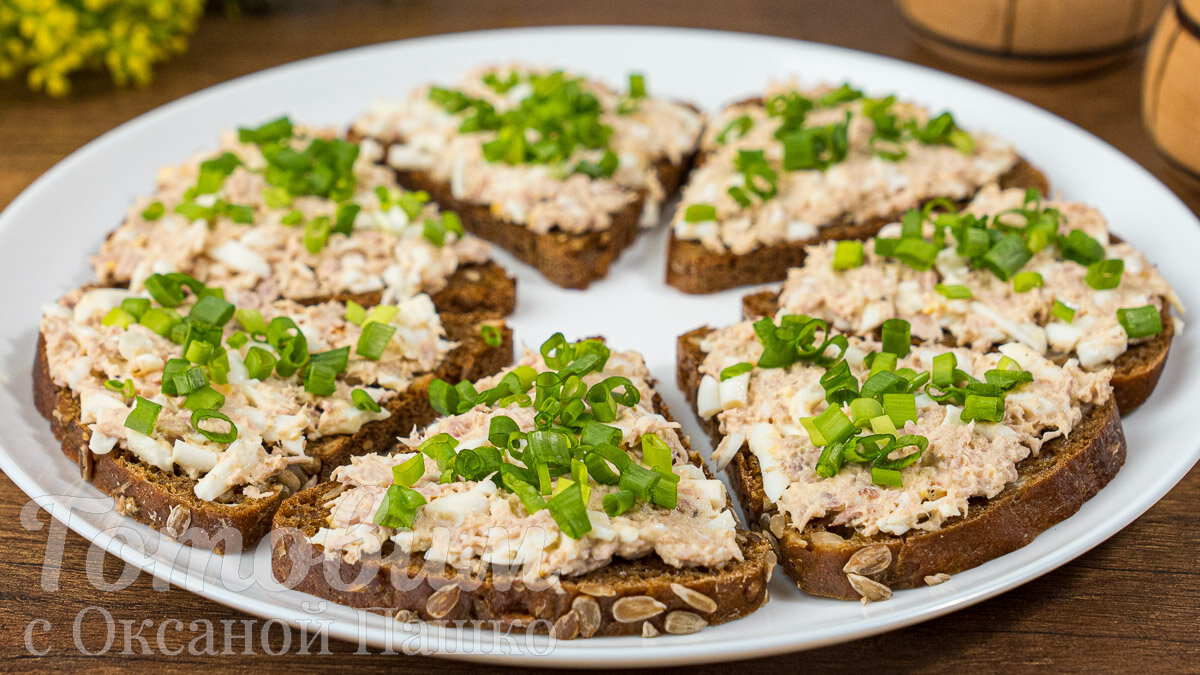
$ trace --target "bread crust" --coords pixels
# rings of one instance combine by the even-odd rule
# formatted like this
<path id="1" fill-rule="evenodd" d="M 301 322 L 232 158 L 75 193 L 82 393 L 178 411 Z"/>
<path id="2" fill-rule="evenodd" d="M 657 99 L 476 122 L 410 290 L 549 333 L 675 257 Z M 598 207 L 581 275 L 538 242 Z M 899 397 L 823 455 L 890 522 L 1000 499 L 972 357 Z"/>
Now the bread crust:
<path id="1" fill-rule="evenodd" d="M 910 588 L 925 585 L 925 576 L 958 573 L 1025 546 L 1044 530 L 1072 515 L 1114 477 L 1126 458 L 1126 444 L 1114 398 L 1088 411 L 1069 439 L 1057 438 L 1045 444 L 1037 457 L 1029 457 L 1018 464 L 1018 480 L 990 500 L 972 499 L 969 515 L 952 519 L 943 527 L 933 532 L 913 531 L 899 537 L 884 535 L 865 537 L 852 532 L 848 539 L 828 530 L 820 522 L 810 523 L 800 532 L 786 524 L 777 540 L 782 567 L 804 592 L 841 599 L 859 599 L 843 568 L 853 554 L 863 547 L 880 544 L 889 548 L 891 564 L 871 578 L 892 588 Z M 726 471 L 750 522 L 762 524 L 778 512 L 765 496 L 758 459 L 744 445 L 733 457 Z M 695 411 L 704 353 L 699 346 L 700 340 L 713 329 L 704 327 L 679 336 L 677 347 L 677 381 Z M 716 417 L 698 420 L 715 447 L 722 438 Z"/>
<path id="2" fill-rule="evenodd" d="M 768 601 L 767 586 L 777 559 L 765 537 L 739 529 L 738 538 L 744 559 L 715 568 L 673 568 L 652 555 L 636 560 L 619 560 L 577 578 L 561 578 L 558 588 L 529 589 L 519 581 L 487 572 L 481 577 L 455 574 L 442 566 L 431 568 L 420 555 L 409 561 L 399 554 L 381 558 L 378 554 L 353 564 L 325 556 L 322 547 L 307 541 L 325 523 L 329 512 L 323 505 L 341 486 L 330 481 L 286 499 L 275 516 L 271 538 L 273 575 L 290 588 L 341 604 L 378 613 L 439 622 L 482 621 L 484 626 L 500 630 L 522 629 L 540 633 L 554 632 L 556 639 L 599 636 L 645 635 L 647 623 L 658 633 L 668 633 L 667 618 L 676 611 L 694 613 L 712 625 L 746 616 Z M 666 608 L 645 620 L 622 622 L 614 619 L 613 606 L 621 597 L 650 596 Z M 452 608 L 434 615 L 429 610 L 429 599 L 438 589 L 459 585 Z M 671 587 L 676 583 L 714 600 L 716 608 L 709 613 L 689 604 Z M 573 608 L 579 598 L 598 605 L 600 621 L 594 628 L 580 630 L 580 611 Z M 670 420 L 670 413 L 656 394 L 655 409 Z M 690 452 L 692 462 L 706 470 L 698 454 Z"/>
<path id="3" fill-rule="evenodd" d="M 1117 407 L 1122 416 L 1128 414 L 1147 401 L 1156 386 L 1168 357 L 1175 330 L 1174 321 L 1170 314 L 1169 303 L 1163 299 L 1161 313 L 1163 331 L 1155 336 L 1132 345 L 1112 363 L 1114 370 L 1111 382 Z M 774 316 L 779 310 L 779 291 L 766 290 L 746 295 L 742 301 L 742 318 L 755 319 L 765 316 Z"/>
<path id="4" fill-rule="evenodd" d="M 462 264 L 447 280 L 445 286 L 439 291 L 429 294 L 438 312 L 448 314 L 466 314 L 477 313 L 500 317 L 509 315 L 514 311 L 516 302 L 516 280 L 508 276 L 502 267 L 490 260 L 483 263 Z M 295 299 L 300 305 L 311 305 L 333 300 L 345 303 L 352 301 L 366 307 L 378 306 L 382 299 L 382 290 L 360 293 L 340 293 L 331 297 L 326 296 Z"/>
<path id="5" fill-rule="evenodd" d="M 640 230 L 640 220 L 646 197 L 646 190 L 637 191 L 636 198 L 620 210 L 611 214 L 611 224 L 608 228 L 577 234 L 555 231 L 539 234 L 520 224 L 496 217 L 488 206 L 458 200 L 453 195 L 448 182 L 436 179 L 426 171 L 394 169 L 399 184 L 407 189 L 422 190 L 430 194 L 433 201 L 458 213 L 466 230 L 505 249 L 524 262 L 533 266 L 549 281 L 564 288 L 585 289 L 594 281 L 605 277 L 611 265 L 625 248 L 632 244 Z M 661 159 L 655 163 L 654 169 L 668 199 L 677 191 L 692 163 L 693 155 L 687 155 L 678 164 Z"/>
<path id="6" fill-rule="evenodd" d="M 270 495 L 254 499 L 240 496 L 230 504 L 200 500 L 192 491 L 197 481 L 149 466 L 127 451 L 117 447 L 106 455 L 96 455 L 89 450 L 90 432 L 80 421 L 80 400 L 69 388 L 56 386 L 51 378 L 43 339 L 40 335 L 33 370 L 33 392 L 36 409 L 48 420 L 64 454 L 78 463 L 82 476 L 91 480 L 98 490 L 115 498 L 117 511 L 192 546 L 224 553 L 246 550 L 268 532 L 273 514 L 289 489 L 280 483 Z M 347 462 L 351 456 L 371 452 L 390 444 L 395 436 L 428 423 L 437 415 L 428 402 L 428 386 L 436 376 L 452 381 L 477 378 L 492 374 L 512 362 L 513 346 L 511 329 L 488 314 L 448 315 L 441 317 L 448 337 L 461 343 L 434 373 L 419 376 L 407 390 L 385 405 L 392 417 L 367 423 L 357 434 L 328 437 L 311 442 L 307 453 L 316 460 L 305 467 L 305 478 L 316 476 L 318 480 L 326 479 L 334 467 Z M 503 342 L 497 347 L 486 346 L 480 333 L 480 326 L 485 323 L 498 327 Z"/>
<path id="7" fill-rule="evenodd" d="M 686 293 L 695 294 L 706 294 L 740 286 L 782 281 L 786 276 L 787 270 L 801 265 L 804 260 L 806 247 L 826 241 L 848 239 L 861 240 L 874 236 L 883 226 L 900 218 L 904 213 L 894 213 L 862 223 L 836 222 L 821 226 L 815 238 L 798 241 L 785 241 L 758 248 L 746 254 L 738 255 L 729 251 L 719 252 L 713 251 L 698 241 L 678 239 L 672 229 L 668 243 L 666 280 L 668 284 Z M 1045 176 L 1023 158 L 1019 158 L 1017 164 L 1000 178 L 1001 187 L 1035 188 L 1044 194 L 1048 193 L 1049 186 Z"/>

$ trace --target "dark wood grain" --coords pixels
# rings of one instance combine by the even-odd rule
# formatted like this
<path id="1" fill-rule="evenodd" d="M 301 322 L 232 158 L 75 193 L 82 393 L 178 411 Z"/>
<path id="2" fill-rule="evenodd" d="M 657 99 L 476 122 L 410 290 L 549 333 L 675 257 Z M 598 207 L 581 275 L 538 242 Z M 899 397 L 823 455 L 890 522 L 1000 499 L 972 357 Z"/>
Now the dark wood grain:
<path id="1" fill-rule="evenodd" d="M 849 46 L 971 76 L 921 50 L 891 4 L 878 0 L 808 2 L 755 0 L 731 3 L 722 0 L 567 2 L 556 0 L 366 2 L 278 0 L 288 11 L 230 21 L 214 16 L 203 21 L 188 53 L 157 68 L 155 84 L 144 90 L 113 90 L 102 77 L 82 78 L 70 99 L 51 100 L 29 93 L 16 83 L 0 83 L 0 205 L 5 205 L 40 174 L 87 141 L 130 118 L 192 91 L 253 71 L 324 52 L 400 38 L 455 31 L 537 24 L 626 23 L 691 26 L 773 34 Z M 839 646 L 741 664 L 737 668 L 785 671 L 835 668 L 958 671 L 1011 669 L 1194 671 L 1200 654 L 1200 574 L 1195 563 L 1200 537 L 1200 472 L 1194 470 L 1163 500 L 1133 524 L 1077 561 L 991 601 L 911 628 Z M 154 631 L 168 619 L 211 621 L 215 629 L 216 651 L 223 651 L 224 621 L 238 629 L 247 617 L 179 589 L 158 590 L 145 573 L 120 590 L 98 591 L 87 574 L 88 542 L 68 532 L 60 564 L 42 565 L 51 530 L 44 512 L 36 514 L 40 529 L 26 530 L 19 516 L 28 499 L 6 477 L 0 476 L 0 653 L 0 669 L 68 671 L 133 667 L 176 670 L 200 668 L 307 670 L 334 666 L 377 669 L 401 667 L 433 671 L 461 671 L 470 666 L 424 657 L 373 654 L 351 657 L 358 646 L 331 640 L 327 655 L 291 654 L 271 657 L 258 640 L 262 622 L 254 623 L 253 655 L 168 655 L 205 631 L 167 629 L 161 646 Z M 1154 151 L 1139 119 L 1140 56 L 1096 74 L 1050 83 L 1007 82 L 975 77 L 1064 117 L 1107 140 L 1161 178 L 1195 210 L 1200 210 L 1200 184 L 1169 167 Z M 81 609 L 100 607 L 112 615 L 116 641 L 106 657 L 87 657 L 75 646 L 73 624 Z M 90 610 L 81 625 L 82 644 L 92 651 L 103 645 L 106 624 L 99 610 Z M 146 621 L 147 654 L 135 638 L 124 655 L 123 620 L 133 628 Z M 111 582 L 119 577 L 124 563 L 110 556 L 96 556 Z M 43 575 L 57 576 L 58 590 L 44 590 Z M 266 644 L 273 652 L 283 646 L 277 629 Z M 726 665 L 691 671 L 724 670 Z M 28 630 L 34 652 L 26 647 Z"/>

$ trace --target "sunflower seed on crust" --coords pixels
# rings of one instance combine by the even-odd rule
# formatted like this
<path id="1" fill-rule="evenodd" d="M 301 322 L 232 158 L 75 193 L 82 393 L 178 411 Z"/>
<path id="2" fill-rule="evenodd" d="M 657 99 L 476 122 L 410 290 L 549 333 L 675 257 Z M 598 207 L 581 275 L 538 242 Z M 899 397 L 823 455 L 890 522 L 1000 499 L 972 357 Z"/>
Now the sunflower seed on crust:
<path id="1" fill-rule="evenodd" d="M 578 585 L 579 592 L 595 597 L 612 597 L 616 595 L 616 591 L 612 587 L 591 582 L 583 582 Z"/>
<path id="2" fill-rule="evenodd" d="M 641 595 L 627 597 L 618 599 L 612 606 L 613 618 L 622 623 L 632 623 L 651 618 L 663 612 L 667 606 L 650 596 Z"/>
<path id="3" fill-rule="evenodd" d="M 924 577 L 924 581 L 927 585 L 932 586 L 943 583 L 951 579 L 951 575 L 944 573 L 939 573 L 932 575 L 928 575 Z"/>
<path id="4" fill-rule="evenodd" d="M 717 609 L 717 604 L 713 599 L 706 595 L 677 583 L 672 583 L 670 587 L 675 594 L 687 604 L 695 609 L 705 613 L 711 613 Z"/>
<path id="5" fill-rule="evenodd" d="M 411 610 L 406 609 L 402 609 L 397 611 L 394 618 L 397 623 L 414 623 L 419 621 L 419 617 L 417 613 Z"/>
<path id="6" fill-rule="evenodd" d="M 778 563 L 778 557 L 774 551 L 768 551 L 764 558 L 764 565 L 766 569 L 766 576 L 765 580 L 768 584 L 772 579 L 775 568 Z"/>
<path id="7" fill-rule="evenodd" d="M 425 607 L 428 614 L 435 619 L 441 619 L 448 615 L 458 603 L 460 596 L 460 591 L 457 585 L 451 585 L 443 587 L 432 594 L 428 599 Z"/>
<path id="8" fill-rule="evenodd" d="M 181 505 L 176 505 L 171 508 L 164 527 L 164 532 L 168 535 L 174 538 L 180 538 L 189 527 L 192 518 L 190 510 Z"/>
<path id="9" fill-rule="evenodd" d="M 579 595 L 572 602 L 572 610 L 579 615 L 579 626 L 580 634 L 584 637 L 591 637 L 597 632 L 601 622 L 601 614 L 599 605 L 594 598 L 586 595 Z"/>
<path id="10" fill-rule="evenodd" d="M 887 600 L 892 596 L 892 590 L 885 585 L 861 575 L 853 573 L 848 573 L 847 576 L 850 585 L 861 595 L 864 602 L 875 602 Z"/>
<path id="11" fill-rule="evenodd" d="M 784 536 L 785 526 L 785 517 L 779 513 L 774 513 L 769 520 L 769 528 L 772 534 L 777 538 L 781 538 Z"/>
<path id="12" fill-rule="evenodd" d="M 892 555 L 888 547 L 882 544 L 876 544 L 858 549 L 849 559 L 843 568 L 843 572 L 867 576 L 875 575 L 886 570 L 892 561 Z"/>
<path id="13" fill-rule="evenodd" d="M 697 632 L 709 624 L 707 621 L 695 613 L 681 610 L 676 610 L 667 614 L 664 623 L 664 628 L 668 633 L 678 635 L 685 635 Z"/>
<path id="14" fill-rule="evenodd" d="M 555 621 L 551 630 L 551 634 L 555 639 L 571 640 L 575 639 L 580 633 L 581 624 L 580 615 L 573 609 L 560 617 Z"/>
<path id="15" fill-rule="evenodd" d="M 645 621 L 642 625 L 642 638 L 651 638 L 656 637 L 660 634 L 657 628 L 649 621 Z"/>

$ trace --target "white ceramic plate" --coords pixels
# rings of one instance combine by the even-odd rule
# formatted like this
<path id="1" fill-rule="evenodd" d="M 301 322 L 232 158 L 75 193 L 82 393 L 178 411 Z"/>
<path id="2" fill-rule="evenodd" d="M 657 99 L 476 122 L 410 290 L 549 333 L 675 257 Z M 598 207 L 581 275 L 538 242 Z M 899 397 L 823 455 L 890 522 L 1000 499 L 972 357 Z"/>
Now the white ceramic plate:
<path id="1" fill-rule="evenodd" d="M 1101 207 L 1117 233 L 1147 252 L 1190 307 L 1200 307 L 1200 223 L 1168 189 L 1131 160 L 1083 130 L 1020 100 L 958 78 L 897 61 L 817 44 L 731 33 L 649 28 L 549 28 L 449 35 L 357 49 L 291 64 L 222 84 L 162 107 L 99 137 L 42 176 L 0 215 L 0 415 L 0 466 L 20 487 L 81 535 L 148 572 L 224 604 L 258 615 L 327 628 L 331 635 L 381 646 L 387 638 L 389 621 L 278 588 L 270 579 L 267 549 L 228 558 L 192 551 L 112 513 L 110 500 L 79 479 L 32 405 L 30 374 L 41 305 L 88 279 L 87 259 L 136 196 L 151 190 L 156 168 L 213 145 L 220 130 L 287 113 L 300 120 L 344 125 L 376 98 L 397 97 L 424 80 L 451 81 L 472 66 L 517 59 L 575 68 L 622 84 L 629 70 L 643 71 L 652 92 L 693 101 L 709 109 L 761 91 L 768 80 L 797 75 L 807 82 L 851 80 L 871 92 L 896 92 L 939 108 L 950 107 L 963 125 L 1013 139 L 1020 153 L 1047 172 L 1056 191 Z M 1200 379 L 1193 377 L 1200 346 L 1196 330 L 1178 336 L 1158 389 L 1149 402 L 1126 420 L 1129 459 L 1115 480 L 1071 518 L 1047 531 L 1025 548 L 962 574 L 939 586 L 898 592 L 891 601 L 869 605 L 806 597 L 780 573 L 772 583 L 770 603 L 748 618 L 685 637 L 598 639 L 548 644 L 544 639 L 498 643 L 492 632 L 437 629 L 401 634 L 408 646 L 453 657 L 544 665 L 599 666 L 673 664 L 753 657 L 826 645 L 912 624 L 986 599 L 1064 564 L 1114 534 L 1160 499 L 1200 457 L 1200 442 L 1190 427 L 1200 403 Z M 519 277 L 519 309 L 511 319 L 519 339 L 535 346 L 556 329 L 575 337 L 604 333 L 615 347 L 640 349 L 697 447 L 706 451 L 706 442 L 673 381 L 675 336 L 701 324 L 723 325 L 738 320 L 740 289 L 706 297 L 684 296 L 663 284 L 665 227 L 640 238 L 603 280 L 584 293 L 557 289 L 504 254 L 499 261 Z"/>

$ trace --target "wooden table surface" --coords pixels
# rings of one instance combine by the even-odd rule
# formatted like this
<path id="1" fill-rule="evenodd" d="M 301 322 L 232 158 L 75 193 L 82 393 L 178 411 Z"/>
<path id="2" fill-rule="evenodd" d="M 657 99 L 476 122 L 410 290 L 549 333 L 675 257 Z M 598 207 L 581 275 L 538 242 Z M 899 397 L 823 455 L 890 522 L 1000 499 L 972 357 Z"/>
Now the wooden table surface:
<path id="1" fill-rule="evenodd" d="M 468 2 L 313 0 L 276 0 L 289 10 L 262 17 L 204 18 L 187 54 L 158 67 L 151 88 L 113 91 L 102 77 L 81 80 L 73 97 L 55 101 L 31 94 L 15 83 L 0 83 L 0 207 L 8 203 L 35 178 L 92 138 L 137 115 L 193 91 L 267 67 L 339 49 L 426 34 L 538 24 L 632 23 L 691 26 L 763 33 L 836 44 L 924 64 L 980 80 L 1062 116 L 1106 140 L 1156 174 L 1195 210 L 1200 211 L 1200 184 L 1172 170 L 1154 151 L 1139 119 L 1140 57 L 1093 75 L 1049 83 L 1004 82 L 960 71 L 920 48 L 892 5 L 882 0 L 832 1 L 612 0 L 587 4 L 546 0 Z M 1077 561 L 995 599 L 930 622 L 857 642 L 736 665 L 778 670 L 803 668 L 982 669 L 1051 667 L 1056 670 L 1150 669 L 1196 671 L 1200 651 L 1200 576 L 1196 563 L 1200 540 L 1200 471 L 1193 470 L 1172 492 L 1136 522 Z M 470 667 L 446 660 L 377 654 L 354 656 L 356 645 L 331 641 L 327 655 L 303 655 L 294 641 L 288 655 L 269 656 L 283 646 L 279 629 L 264 646 L 258 638 L 263 622 L 250 624 L 256 635 L 250 650 L 234 637 L 232 653 L 216 657 L 174 652 L 205 633 L 205 619 L 215 628 L 215 651 L 222 651 L 225 632 L 240 634 L 246 616 L 179 589 L 157 590 L 144 573 L 119 590 L 101 591 L 85 571 L 89 543 L 71 532 L 62 540 L 51 535 L 45 512 L 36 512 L 37 530 L 22 525 L 20 515 L 27 499 L 5 475 L 0 484 L 0 669 L 53 669 L 137 667 L 179 669 L 196 667 L 305 669 L 328 666 L 456 671 Z M 105 657 L 87 657 L 76 647 L 75 630 L 89 652 L 104 647 L 106 611 L 113 621 L 115 642 Z M 108 555 L 103 564 L 110 584 L 119 577 L 124 564 Z M 181 631 L 170 620 L 202 623 Z M 207 651 L 202 640 L 191 651 Z"/>

